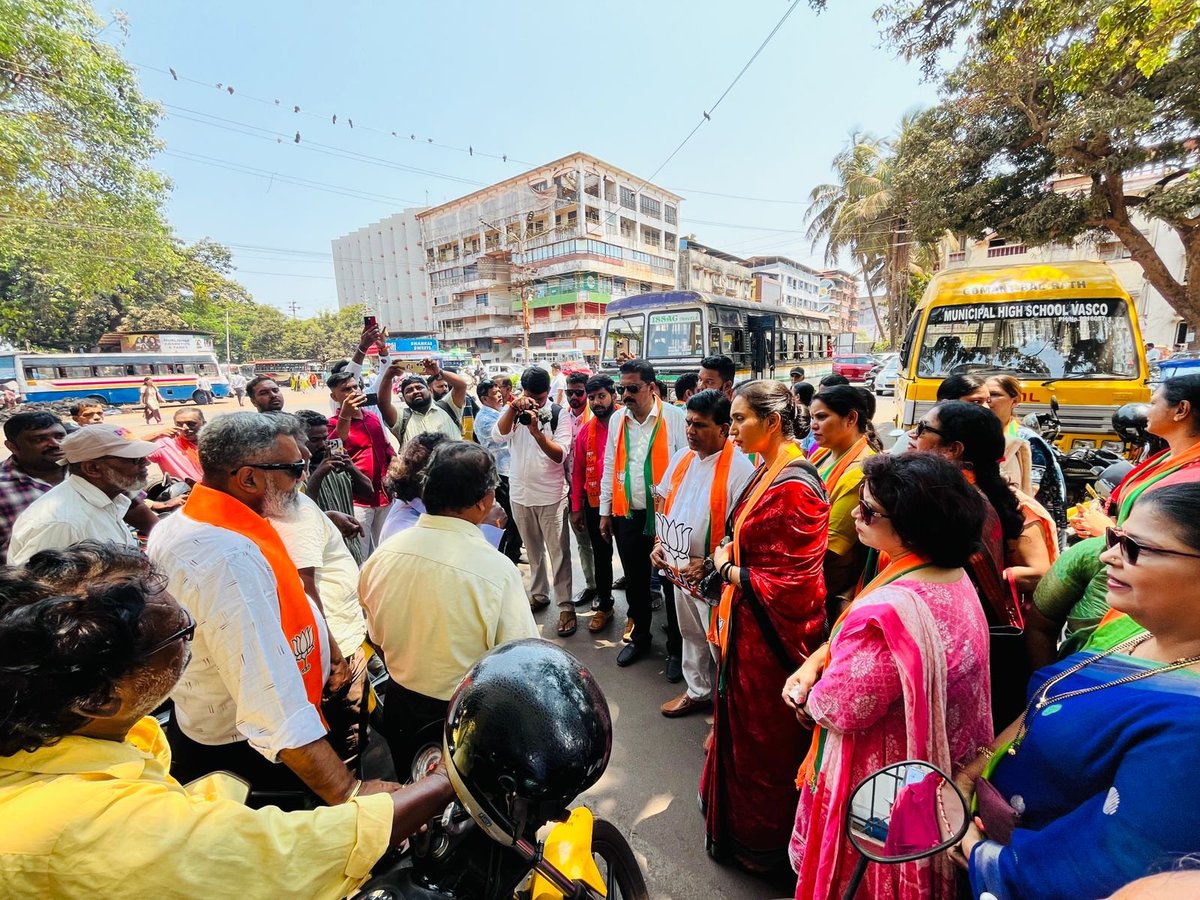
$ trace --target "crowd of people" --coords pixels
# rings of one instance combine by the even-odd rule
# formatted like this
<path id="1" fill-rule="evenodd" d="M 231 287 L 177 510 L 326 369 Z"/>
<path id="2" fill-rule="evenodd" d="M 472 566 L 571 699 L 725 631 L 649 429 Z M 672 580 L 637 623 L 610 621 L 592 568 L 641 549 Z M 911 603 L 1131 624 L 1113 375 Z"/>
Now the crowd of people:
<path id="1" fill-rule="evenodd" d="M 374 327 L 327 378 L 328 406 L 289 412 L 278 382 L 259 375 L 239 388 L 254 409 L 205 417 L 200 407 L 179 407 L 170 427 L 139 441 L 81 406 L 72 433 L 50 413 L 16 413 L 3 426 L 10 455 L 0 473 L 0 707 L 0 881 L 8 894 L 104 892 L 137 870 L 140 888 L 197 894 L 216 876 L 252 897 L 288 894 L 288 872 L 318 897 L 353 889 L 378 859 L 442 806 L 452 792 L 444 770 L 418 765 L 464 672 L 493 647 L 537 636 L 607 635 L 622 591 L 627 615 L 614 662 L 621 669 L 655 655 L 656 611 L 666 632 L 663 673 L 681 692 L 660 706 L 662 716 L 712 715 L 699 786 L 705 844 L 712 858 L 764 874 L 792 868 L 798 898 L 841 896 L 857 860 L 845 832 L 850 794 L 863 778 L 887 764 L 921 758 L 951 773 L 979 811 L 961 846 L 932 858 L 869 869 L 862 897 L 952 897 L 967 889 L 1000 897 L 1103 897 L 1200 849 L 1200 814 L 1178 802 L 1200 748 L 1200 577 L 1200 375 L 1170 379 L 1155 393 L 1148 429 L 1169 444 L 1117 486 L 1106 512 L 1082 511 L 1069 523 L 1034 497 L 1054 469 L 1034 462 L 1048 451 L 1015 415 L 1022 388 L 1012 377 L 951 377 L 916 426 L 886 451 L 874 426 L 875 396 L 837 376 L 741 382 L 729 357 L 712 356 L 668 387 L 646 359 L 624 359 L 613 376 L 526 369 L 517 384 L 393 361 Z M 402 784 L 361 777 L 373 706 L 383 703 L 378 728 Z M 252 786 L 245 806 L 214 773 L 232 773 Z M 149 496 L 151 463 L 178 489 Z M 382 663 L 389 677 L 377 697 L 368 677 Z M 363 364 L 374 345 L 378 374 L 364 384 Z M 169 698 L 166 730 L 151 716 Z"/>

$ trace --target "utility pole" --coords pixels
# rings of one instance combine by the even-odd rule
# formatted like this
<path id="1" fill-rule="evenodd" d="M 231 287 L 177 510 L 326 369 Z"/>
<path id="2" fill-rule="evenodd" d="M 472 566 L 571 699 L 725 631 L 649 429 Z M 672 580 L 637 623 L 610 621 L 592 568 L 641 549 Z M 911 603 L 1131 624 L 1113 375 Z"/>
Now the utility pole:
<path id="1" fill-rule="evenodd" d="M 516 253 L 521 262 L 514 261 L 510 250 L 510 263 L 511 275 L 516 277 L 515 281 L 510 276 L 510 284 L 516 284 L 521 305 L 523 338 L 524 366 L 531 366 L 530 345 L 531 317 L 530 302 L 533 291 L 533 280 L 538 268 L 527 265 L 524 261 L 524 238 L 520 236 L 515 237 L 506 229 L 480 218 L 478 222 L 505 236 L 506 243 L 516 243 Z"/>
<path id="2" fill-rule="evenodd" d="M 292 301 L 288 306 L 288 308 L 291 312 L 294 320 L 297 318 L 298 304 L 296 301 Z"/>
<path id="3" fill-rule="evenodd" d="M 231 367 L 230 336 L 230 322 L 228 305 L 225 309 L 225 330 L 226 346 L 227 368 Z"/>

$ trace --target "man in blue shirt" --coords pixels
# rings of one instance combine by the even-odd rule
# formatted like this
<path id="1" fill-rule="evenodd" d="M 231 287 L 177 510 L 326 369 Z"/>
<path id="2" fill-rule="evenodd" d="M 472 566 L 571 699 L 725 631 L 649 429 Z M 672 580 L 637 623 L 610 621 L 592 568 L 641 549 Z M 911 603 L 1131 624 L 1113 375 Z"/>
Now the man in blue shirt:
<path id="1" fill-rule="evenodd" d="M 493 381 L 484 379 L 476 385 L 476 392 L 479 402 L 479 408 L 475 415 L 474 434 L 480 444 L 494 456 L 500 484 L 496 491 L 496 499 L 504 510 L 508 521 L 498 549 L 515 564 L 519 562 L 522 545 L 522 540 L 513 516 L 510 503 L 509 482 L 511 447 L 510 442 L 495 440 L 493 430 L 501 414 L 503 403 L 500 387 Z"/>

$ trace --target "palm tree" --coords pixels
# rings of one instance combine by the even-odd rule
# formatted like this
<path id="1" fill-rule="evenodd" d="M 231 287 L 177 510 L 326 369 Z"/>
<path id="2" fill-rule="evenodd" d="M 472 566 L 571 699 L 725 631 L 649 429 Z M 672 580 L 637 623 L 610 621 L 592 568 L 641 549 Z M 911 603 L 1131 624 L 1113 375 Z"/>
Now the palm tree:
<path id="1" fill-rule="evenodd" d="M 845 148 L 834 157 L 833 167 L 837 182 L 817 186 L 810 194 L 810 206 L 805 218 L 808 227 L 807 236 L 815 248 L 823 243 L 826 263 L 834 265 L 845 256 L 852 258 L 860 269 L 879 335 L 887 337 L 892 347 L 898 343 L 909 310 L 905 298 L 911 268 L 921 249 L 912 247 L 905 216 L 895 186 L 896 150 L 901 138 L 879 138 L 867 133 L 852 132 Z M 877 298 L 882 293 L 887 299 L 887 325 L 885 329 Z M 901 137 L 912 119 L 907 116 L 900 125 Z"/>

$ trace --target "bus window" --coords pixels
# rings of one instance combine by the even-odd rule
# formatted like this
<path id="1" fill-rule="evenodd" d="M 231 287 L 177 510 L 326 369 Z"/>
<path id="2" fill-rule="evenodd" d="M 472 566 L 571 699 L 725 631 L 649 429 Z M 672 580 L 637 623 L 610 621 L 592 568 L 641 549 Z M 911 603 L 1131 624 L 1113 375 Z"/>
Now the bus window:
<path id="1" fill-rule="evenodd" d="M 26 380 L 34 380 L 53 377 L 52 371 L 39 367 L 26 365 L 24 368 L 24 372 Z"/>
<path id="2" fill-rule="evenodd" d="M 702 356 L 701 335 L 701 316 L 699 310 L 686 310 L 681 312 L 659 313 L 651 313 L 649 318 L 648 345 L 648 357 L 654 359 L 674 357 L 693 357 Z"/>
<path id="3" fill-rule="evenodd" d="M 710 325 L 709 334 L 709 353 L 716 354 L 724 353 L 721 342 L 721 329 L 716 325 Z"/>
<path id="4" fill-rule="evenodd" d="M 176 366 L 177 371 L 182 370 L 182 374 L 195 374 L 195 366 L 191 364 L 185 364 L 181 366 Z"/>
<path id="5" fill-rule="evenodd" d="M 96 365 L 95 370 L 98 377 L 121 377 L 126 375 L 125 366 L 119 365 Z"/>
<path id="6" fill-rule="evenodd" d="M 908 365 L 913 347 L 913 342 L 920 319 L 921 315 L 918 310 L 913 316 L 907 328 L 901 345 L 900 354 L 900 364 L 902 369 L 907 370 Z"/>
<path id="7" fill-rule="evenodd" d="M 640 313 L 625 316 L 612 318 L 607 322 L 603 359 L 608 360 L 616 360 L 625 354 L 632 358 L 641 357 L 644 328 L 644 318 Z"/>
<path id="8" fill-rule="evenodd" d="M 57 377 L 62 378 L 90 378 L 95 377 L 93 368 L 90 366 L 62 366 L 57 368 Z"/>

